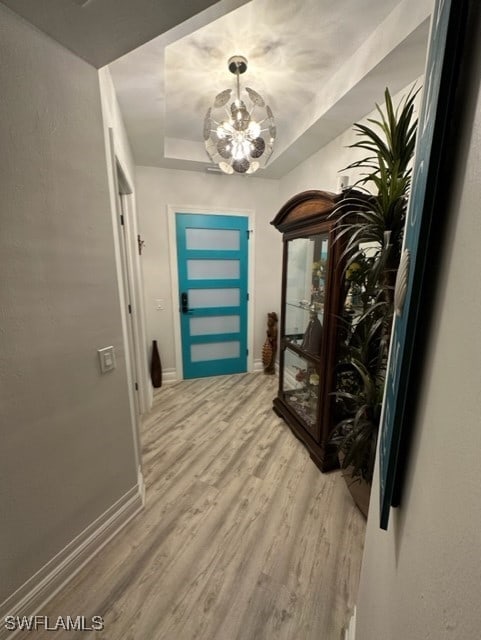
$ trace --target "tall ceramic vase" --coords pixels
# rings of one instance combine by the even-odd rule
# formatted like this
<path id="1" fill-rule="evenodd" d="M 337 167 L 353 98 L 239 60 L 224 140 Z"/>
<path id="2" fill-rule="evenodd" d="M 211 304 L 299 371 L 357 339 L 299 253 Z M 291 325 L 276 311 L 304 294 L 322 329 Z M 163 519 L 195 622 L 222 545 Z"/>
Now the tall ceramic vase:
<path id="1" fill-rule="evenodd" d="M 162 369 L 160 357 L 158 349 L 157 341 L 153 339 L 150 371 L 152 383 L 154 388 L 160 388 L 162 385 Z"/>

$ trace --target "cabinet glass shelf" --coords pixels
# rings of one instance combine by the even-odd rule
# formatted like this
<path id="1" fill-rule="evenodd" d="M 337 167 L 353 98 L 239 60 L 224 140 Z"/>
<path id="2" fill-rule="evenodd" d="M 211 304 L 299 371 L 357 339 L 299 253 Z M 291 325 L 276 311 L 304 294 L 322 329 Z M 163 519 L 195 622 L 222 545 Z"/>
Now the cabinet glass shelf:
<path id="1" fill-rule="evenodd" d="M 285 306 L 292 307 L 298 309 L 302 309 L 309 312 L 316 311 L 314 312 L 323 314 L 323 305 L 319 303 L 317 304 L 312 304 L 308 303 L 304 304 L 300 302 L 296 303 L 297 302 L 291 302 L 287 301 Z"/>

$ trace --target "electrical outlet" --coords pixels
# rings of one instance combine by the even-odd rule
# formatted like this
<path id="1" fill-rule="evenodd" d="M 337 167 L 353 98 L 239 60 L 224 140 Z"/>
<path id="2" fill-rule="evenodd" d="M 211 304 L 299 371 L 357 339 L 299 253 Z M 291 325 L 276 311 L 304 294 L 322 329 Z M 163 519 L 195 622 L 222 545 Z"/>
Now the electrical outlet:
<path id="1" fill-rule="evenodd" d="M 98 353 L 101 373 L 106 373 L 116 368 L 115 353 L 115 349 L 112 345 L 101 349 L 98 349 Z"/>

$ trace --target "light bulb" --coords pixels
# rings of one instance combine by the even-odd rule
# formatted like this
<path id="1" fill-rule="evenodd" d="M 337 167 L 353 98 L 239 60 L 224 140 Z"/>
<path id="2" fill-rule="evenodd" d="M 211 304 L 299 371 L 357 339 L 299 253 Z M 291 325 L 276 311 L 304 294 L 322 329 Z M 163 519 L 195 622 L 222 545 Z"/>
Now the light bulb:
<path id="1" fill-rule="evenodd" d="M 248 127 L 248 134 L 249 134 L 251 138 L 256 138 L 260 135 L 261 129 L 260 125 L 255 121 L 251 120 Z"/>
<path id="2" fill-rule="evenodd" d="M 237 140 L 233 142 L 232 149 L 232 157 L 236 160 L 241 160 L 246 157 L 246 154 L 244 153 L 242 141 Z"/>
<path id="3" fill-rule="evenodd" d="M 244 139 L 244 140 L 242 143 L 242 152 L 244 157 L 248 157 L 251 151 L 251 144 L 248 140 Z"/>

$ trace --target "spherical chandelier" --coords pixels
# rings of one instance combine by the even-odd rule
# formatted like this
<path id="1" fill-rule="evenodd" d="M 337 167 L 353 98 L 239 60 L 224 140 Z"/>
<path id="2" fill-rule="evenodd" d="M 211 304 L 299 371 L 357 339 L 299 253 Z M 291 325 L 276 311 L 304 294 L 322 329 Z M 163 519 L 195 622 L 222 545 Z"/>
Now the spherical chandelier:
<path id="1" fill-rule="evenodd" d="M 250 174 L 265 166 L 272 152 L 276 133 L 276 128 L 272 111 L 261 96 L 254 90 L 247 87 L 241 98 L 240 77 L 247 69 L 247 58 L 237 55 L 228 59 L 228 70 L 236 76 L 236 96 L 231 103 L 232 89 L 225 89 L 216 96 L 212 107 L 208 109 L 204 122 L 204 138 L 206 150 L 211 160 L 218 165 L 224 173 Z"/>

